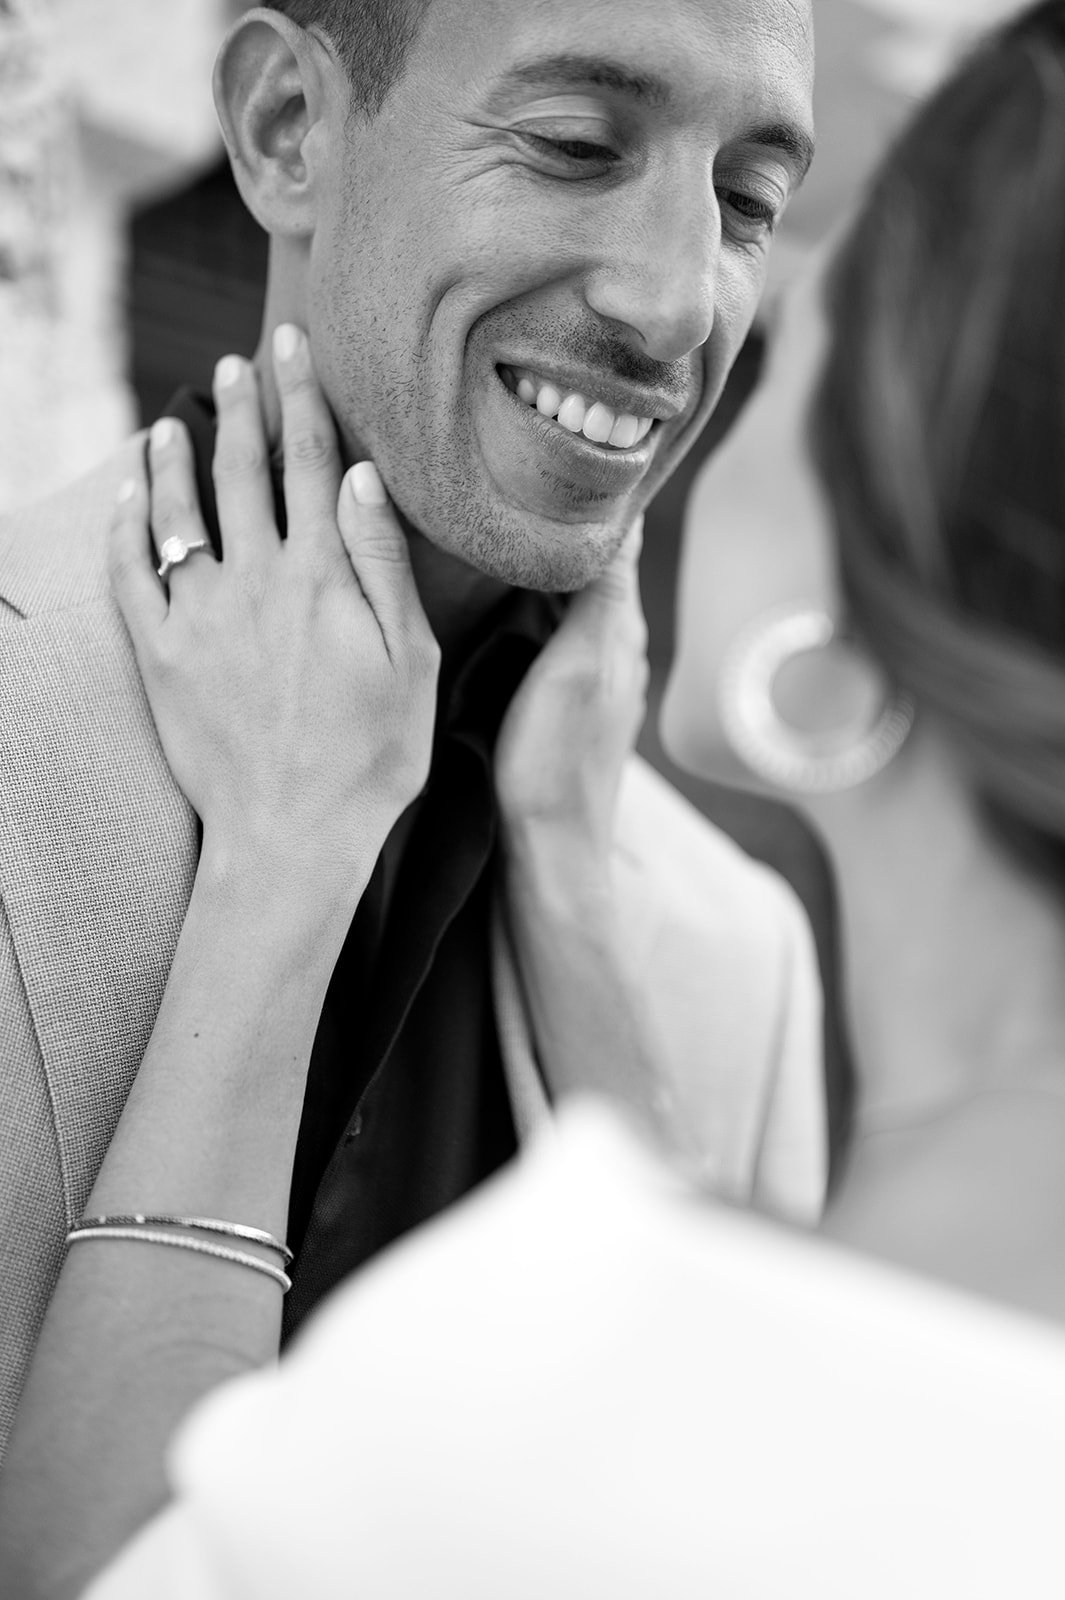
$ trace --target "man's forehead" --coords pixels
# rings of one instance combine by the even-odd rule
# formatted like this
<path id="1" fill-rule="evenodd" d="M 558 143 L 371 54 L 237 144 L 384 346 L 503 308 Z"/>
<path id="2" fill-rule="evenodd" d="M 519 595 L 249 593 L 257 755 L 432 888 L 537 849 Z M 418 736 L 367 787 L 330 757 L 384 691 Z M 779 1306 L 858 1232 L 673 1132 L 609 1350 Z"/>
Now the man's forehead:
<path id="1" fill-rule="evenodd" d="M 577 71 L 567 64 L 581 56 L 613 63 L 615 79 L 624 72 L 628 90 L 648 103 L 730 84 L 782 88 L 808 100 L 812 74 L 812 28 L 810 0 L 652 0 L 488 0 L 431 0 L 428 47 L 460 52 L 473 76 L 538 86 L 555 67 L 557 82 L 574 81 Z"/>

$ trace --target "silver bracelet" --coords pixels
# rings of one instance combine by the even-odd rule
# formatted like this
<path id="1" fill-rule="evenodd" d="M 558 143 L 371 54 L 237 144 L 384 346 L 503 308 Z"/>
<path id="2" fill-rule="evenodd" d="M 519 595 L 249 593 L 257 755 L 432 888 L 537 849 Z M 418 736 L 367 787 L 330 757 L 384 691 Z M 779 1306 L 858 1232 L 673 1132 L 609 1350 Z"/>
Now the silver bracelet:
<path id="1" fill-rule="evenodd" d="M 83 1228 L 79 1226 L 69 1231 L 66 1237 L 67 1245 L 97 1239 L 123 1239 L 182 1249 L 240 1265 L 270 1277 L 286 1292 L 291 1288 L 291 1280 L 284 1271 L 254 1255 L 172 1233 L 157 1231 L 137 1225 L 129 1227 L 107 1224 Z"/>
<path id="2" fill-rule="evenodd" d="M 107 1226 L 139 1227 L 164 1225 L 215 1233 L 262 1245 L 277 1252 L 286 1265 L 292 1262 L 293 1254 L 286 1244 L 266 1231 L 244 1225 L 211 1218 L 165 1214 L 136 1214 L 84 1216 L 76 1226 L 80 1229 L 94 1229 Z"/>

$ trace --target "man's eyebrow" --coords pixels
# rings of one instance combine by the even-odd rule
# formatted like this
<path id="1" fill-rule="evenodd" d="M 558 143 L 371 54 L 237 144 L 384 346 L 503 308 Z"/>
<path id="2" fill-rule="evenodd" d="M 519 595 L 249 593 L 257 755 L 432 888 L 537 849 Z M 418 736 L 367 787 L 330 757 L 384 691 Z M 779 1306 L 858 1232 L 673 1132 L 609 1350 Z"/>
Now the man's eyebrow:
<path id="1" fill-rule="evenodd" d="M 659 78 L 605 57 L 568 54 L 559 54 L 519 63 L 508 71 L 497 86 L 497 91 L 558 85 L 577 88 L 590 86 L 609 89 L 657 108 L 669 104 L 671 96 L 669 85 Z M 801 126 L 791 122 L 779 122 L 753 128 L 745 137 L 745 142 L 784 152 L 795 168 L 798 183 L 804 178 L 814 157 L 814 140 Z"/>
<path id="2" fill-rule="evenodd" d="M 519 63 L 506 73 L 497 88 L 502 90 L 549 85 L 604 88 L 623 94 L 652 106 L 664 106 L 670 99 L 669 87 L 663 80 L 607 58 L 595 56 L 560 54 Z"/>
<path id="3" fill-rule="evenodd" d="M 796 124 L 788 122 L 770 124 L 757 127 L 744 134 L 743 142 L 783 152 L 790 160 L 796 171 L 796 184 L 801 183 L 813 160 L 815 148 L 813 139 L 806 131 Z"/>

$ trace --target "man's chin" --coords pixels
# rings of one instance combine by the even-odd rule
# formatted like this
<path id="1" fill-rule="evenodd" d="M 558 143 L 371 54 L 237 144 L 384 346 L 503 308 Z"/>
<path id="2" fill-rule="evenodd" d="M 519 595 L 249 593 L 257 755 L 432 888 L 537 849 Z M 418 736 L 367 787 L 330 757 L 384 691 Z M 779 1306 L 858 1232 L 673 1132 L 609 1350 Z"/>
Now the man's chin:
<path id="1" fill-rule="evenodd" d="M 531 515 L 514 507 L 495 504 L 491 509 L 483 508 L 415 533 L 415 538 L 433 546 L 440 555 L 499 584 L 550 593 L 572 592 L 583 588 L 603 572 L 622 542 L 633 517 L 617 522 L 564 520 Z"/>
<path id="2" fill-rule="evenodd" d="M 526 523 L 514 538 L 496 543 L 477 561 L 482 571 L 510 585 L 550 593 L 564 593 L 580 590 L 601 575 L 623 541 L 626 528 L 598 523 L 542 522 L 536 527 Z"/>
<path id="3" fill-rule="evenodd" d="M 602 573 L 645 504 L 649 492 L 639 477 L 622 493 L 581 480 L 577 473 L 545 475 L 518 450 L 489 462 L 475 445 L 459 471 L 454 469 L 464 452 L 453 451 L 448 463 L 437 458 L 436 469 L 388 485 L 408 529 L 455 562 L 501 584 L 552 593 L 580 590 Z"/>

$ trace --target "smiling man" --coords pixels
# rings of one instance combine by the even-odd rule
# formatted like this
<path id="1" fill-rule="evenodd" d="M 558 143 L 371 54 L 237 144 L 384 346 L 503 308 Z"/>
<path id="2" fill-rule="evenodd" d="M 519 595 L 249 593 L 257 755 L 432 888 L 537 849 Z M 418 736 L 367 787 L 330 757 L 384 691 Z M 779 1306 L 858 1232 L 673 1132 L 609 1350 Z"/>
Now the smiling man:
<path id="1" fill-rule="evenodd" d="M 252 12 L 229 40 L 216 75 L 223 122 L 242 196 L 273 239 L 266 324 L 292 319 L 308 326 L 320 375 L 350 450 L 372 455 L 402 512 L 436 547 L 463 562 L 459 585 L 482 579 L 546 590 L 577 589 L 601 570 L 628 526 L 688 448 L 714 405 L 749 326 L 762 288 L 772 231 L 810 160 L 811 34 L 806 6 L 793 0 L 702 0 L 662 5 L 464 0 L 372 0 L 361 5 L 289 0 L 276 13 Z"/>
<path id="2" fill-rule="evenodd" d="M 444 654 L 433 768 L 422 798 L 385 847 L 335 972 L 311 1058 L 293 1180 L 289 1241 L 296 1254 L 286 1328 L 290 1331 L 339 1278 L 504 1162 L 544 1102 L 505 921 L 493 918 L 497 829 L 492 750 L 507 703 L 556 622 L 557 596 L 597 577 L 713 409 L 756 309 L 774 226 L 810 160 L 811 30 L 800 0 L 287 0 L 246 12 L 233 27 L 216 66 L 216 100 L 239 188 L 272 242 L 259 378 L 268 421 L 280 414 L 267 349 L 279 324 L 304 326 L 347 458 L 372 457 L 405 521 L 420 592 Z M 1 728 L 0 1036 L 5 1062 L 2 1244 L 11 1317 L 3 1340 L 1 1425 L 7 1425 L 70 1225 L 79 1217 L 150 1036 L 197 865 L 196 823 L 166 771 L 100 555 L 116 491 L 144 447 L 139 439 L 87 482 L 0 525 L 0 663 L 19 715 Z M 620 819 L 623 916 L 643 941 L 639 965 L 677 1052 L 706 1064 L 697 1088 L 708 1175 L 731 1192 L 800 1217 L 815 1215 L 824 1183 L 816 1006 L 795 1007 L 795 973 L 813 966 L 797 912 L 782 887 L 720 840 L 643 768 L 633 767 Z M 171 408 L 190 431 L 208 528 L 219 536 L 211 486 L 214 416 L 207 400 L 184 392 Z"/>

